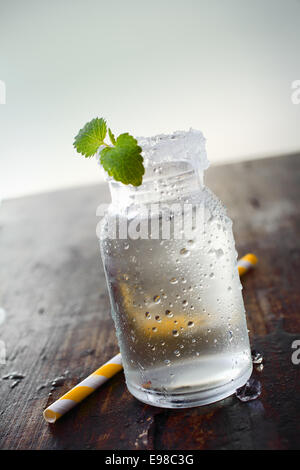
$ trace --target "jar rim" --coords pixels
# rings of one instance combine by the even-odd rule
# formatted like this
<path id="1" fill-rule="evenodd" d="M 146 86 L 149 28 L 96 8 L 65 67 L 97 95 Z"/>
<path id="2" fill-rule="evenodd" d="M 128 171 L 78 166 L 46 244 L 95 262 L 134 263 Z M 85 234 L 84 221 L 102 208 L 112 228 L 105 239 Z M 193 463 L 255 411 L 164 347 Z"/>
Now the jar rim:
<path id="1" fill-rule="evenodd" d="M 201 131 L 191 128 L 187 131 L 179 130 L 171 134 L 160 134 L 148 137 L 138 137 L 137 140 L 142 149 L 142 155 L 144 158 L 144 162 L 145 168 L 164 162 L 187 161 L 191 164 L 195 171 L 203 171 L 208 168 L 209 164 L 207 157 L 205 146 L 206 141 Z"/>

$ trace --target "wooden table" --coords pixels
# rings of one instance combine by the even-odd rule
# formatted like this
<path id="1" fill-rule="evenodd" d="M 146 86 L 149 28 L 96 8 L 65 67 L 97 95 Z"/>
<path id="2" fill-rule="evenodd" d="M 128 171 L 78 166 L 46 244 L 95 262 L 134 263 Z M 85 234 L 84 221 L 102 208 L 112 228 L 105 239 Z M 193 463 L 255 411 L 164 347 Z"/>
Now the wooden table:
<path id="1" fill-rule="evenodd" d="M 300 449 L 300 366 L 291 362 L 293 340 L 300 339 L 300 295 L 299 288 L 300 266 L 300 186 L 300 158 L 295 155 L 215 167 L 208 170 L 207 185 L 223 200 L 234 223 L 234 229 L 239 255 L 252 251 L 259 256 L 259 266 L 243 278 L 244 295 L 252 346 L 264 354 L 265 362 L 264 371 L 256 373 L 264 388 L 260 399 L 244 404 L 234 396 L 214 405 L 184 410 L 164 410 L 141 404 L 128 393 L 121 372 L 53 426 L 46 424 L 41 416 L 43 409 L 118 351 L 116 339 L 110 314 L 109 301 L 95 231 L 97 220 L 95 210 L 99 203 L 109 200 L 107 187 L 103 185 L 72 189 L 6 201 L 0 206 L 0 307 L 6 311 L 6 318 L 0 327 L 0 339 L 6 346 L 6 364 L 0 365 L 0 377 L 15 371 L 26 376 L 12 388 L 13 380 L 0 380 L 0 445 L 2 449 L 187 449 Z M 51 381 L 67 370 L 66 379 L 49 394 Z"/>

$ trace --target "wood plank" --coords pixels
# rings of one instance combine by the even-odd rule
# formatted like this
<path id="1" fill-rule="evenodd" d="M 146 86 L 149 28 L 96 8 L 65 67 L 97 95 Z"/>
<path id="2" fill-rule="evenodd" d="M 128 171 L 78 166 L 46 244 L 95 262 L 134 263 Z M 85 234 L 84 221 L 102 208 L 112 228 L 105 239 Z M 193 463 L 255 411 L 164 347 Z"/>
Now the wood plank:
<path id="1" fill-rule="evenodd" d="M 299 448 L 300 424 L 300 365 L 293 365 L 291 359 L 293 339 L 300 339 L 299 293 L 300 255 L 299 241 L 300 233 L 299 193 L 300 169 L 300 156 L 294 155 L 209 168 L 206 179 L 207 185 L 223 200 L 233 221 L 238 253 L 253 252 L 259 256 L 259 267 L 244 278 L 244 295 L 252 346 L 264 354 L 266 367 L 258 375 L 263 387 L 261 399 L 244 404 L 233 397 L 213 405 L 186 410 L 163 410 L 141 404 L 128 393 L 122 372 L 54 425 L 47 425 L 42 418 L 42 410 L 118 351 L 117 343 L 109 310 L 109 303 L 95 230 L 97 221 L 95 210 L 99 203 L 109 200 L 107 187 L 103 185 L 73 189 L 6 201 L 0 207 L 0 305 L 6 312 L 6 319 L 0 327 L 0 340 L 4 341 L 7 349 L 7 363 L 0 366 L 0 377 L 15 370 L 26 375 L 12 390 L 12 380 L 0 380 L 0 448 L 5 449 L 272 449 Z M 49 395 L 50 386 L 39 389 L 42 384 L 47 383 L 69 370 L 63 383 Z"/>

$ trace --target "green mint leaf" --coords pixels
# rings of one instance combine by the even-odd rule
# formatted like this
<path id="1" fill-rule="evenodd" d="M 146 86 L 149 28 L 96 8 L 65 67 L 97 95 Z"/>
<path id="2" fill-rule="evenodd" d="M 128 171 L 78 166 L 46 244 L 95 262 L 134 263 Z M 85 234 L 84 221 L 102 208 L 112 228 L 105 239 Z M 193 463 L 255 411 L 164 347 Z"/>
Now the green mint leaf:
<path id="1" fill-rule="evenodd" d="M 115 140 L 115 147 L 106 147 L 100 151 L 100 161 L 107 173 L 117 181 L 119 181 L 126 185 L 131 184 L 134 186 L 138 186 L 142 184 L 142 178 L 144 173 L 143 158 L 141 155 L 142 149 L 138 144 L 136 139 L 127 133 L 123 133 Z"/>
<path id="2" fill-rule="evenodd" d="M 122 134 L 116 139 L 110 128 L 107 129 L 106 121 L 102 118 L 95 118 L 83 127 L 76 136 L 73 144 L 77 151 L 86 157 L 90 157 L 96 153 L 101 146 L 100 156 L 100 162 L 110 176 L 126 185 L 131 184 L 135 186 L 141 185 L 144 172 L 143 158 L 141 154 L 142 150 L 135 138 L 127 133 Z M 112 145 L 108 145 L 104 140 L 106 136 L 107 130 Z"/>
<path id="3" fill-rule="evenodd" d="M 116 145 L 116 142 L 115 137 L 110 128 L 109 127 L 108 131 L 111 142 L 113 145 Z"/>
<path id="4" fill-rule="evenodd" d="M 102 145 L 106 135 L 107 131 L 106 121 L 102 118 L 96 118 L 86 124 L 79 132 L 76 136 L 73 144 L 77 151 L 86 157 L 90 157 L 94 155 L 97 151 L 100 145 Z"/>

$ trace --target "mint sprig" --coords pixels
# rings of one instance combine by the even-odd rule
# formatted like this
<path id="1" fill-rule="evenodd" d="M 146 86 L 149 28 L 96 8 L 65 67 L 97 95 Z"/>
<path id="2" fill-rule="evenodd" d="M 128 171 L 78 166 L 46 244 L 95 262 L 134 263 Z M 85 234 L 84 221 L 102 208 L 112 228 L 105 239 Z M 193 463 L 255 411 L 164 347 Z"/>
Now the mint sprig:
<path id="1" fill-rule="evenodd" d="M 107 173 L 117 181 L 119 181 L 126 185 L 131 184 L 134 186 L 138 186 L 142 184 L 142 179 L 145 171 L 143 163 L 143 158 L 141 154 L 142 150 L 135 138 L 127 133 L 123 133 L 116 138 L 110 129 L 107 129 L 106 121 L 102 118 L 95 118 L 83 127 L 76 136 L 73 144 L 77 151 L 86 157 L 90 157 L 96 154 L 99 148 L 103 146 L 100 152 L 100 162 Z M 108 144 L 104 141 L 108 130 L 108 132 L 111 144 Z"/>

